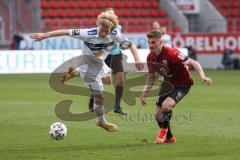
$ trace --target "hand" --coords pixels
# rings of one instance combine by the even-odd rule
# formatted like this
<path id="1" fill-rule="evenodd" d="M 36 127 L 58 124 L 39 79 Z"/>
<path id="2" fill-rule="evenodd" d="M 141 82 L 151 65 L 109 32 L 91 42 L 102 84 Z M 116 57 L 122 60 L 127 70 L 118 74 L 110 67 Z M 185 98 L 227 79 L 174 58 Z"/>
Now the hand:
<path id="1" fill-rule="evenodd" d="M 30 38 L 34 39 L 36 41 L 40 41 L 44 39 L 44 34 L 42 33 L 34 33 L 30 35 Z"/>
<path id="2" fill-rule="evenodd" d="M 136 62 L 135 64 L 136 68 L 140 71 L 143 70 L 144 66 L 145 65 L 141 62 Z"/>
<path id="3" fill-rule="evenodd" d="M 146 105 L 146 98 L 144 93 L 142 93 L 140 98 L 141 102 L 142 105 Z"/>
<path id="4" fill-rule="evenodd" d="M 210 85 L 212 83 L 212 79 L 208 77 L 202 77 L 201 80 L 202 82 L 208 84 L 206 85 Z"/>

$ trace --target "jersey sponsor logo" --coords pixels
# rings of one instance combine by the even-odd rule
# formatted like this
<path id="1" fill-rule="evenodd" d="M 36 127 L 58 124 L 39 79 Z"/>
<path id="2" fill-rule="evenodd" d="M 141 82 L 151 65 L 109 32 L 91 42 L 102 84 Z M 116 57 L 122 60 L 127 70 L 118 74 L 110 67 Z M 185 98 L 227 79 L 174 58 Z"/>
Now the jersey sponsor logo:
<path id="1" fill-rule="evenodd" d="M 88 33 L 88 35 L 96 35 L 97 33 L 97 29 L 92 29 L 94 30 L 89 30 Z"/>
<path id="2" fill-rule="evenodd" d="M 74 36 L 76 35 L 80 35 L 80 30 L 78 29 L 76 29 L 72 31 Z"/>
<path id="3" fill-rule="evenodd" d="M 111 34 L 116 35 L 117 35 L 117 31 L 115 30 L 111 32 Z"/>
<path id="4" fill-rule="evenodd" d="M 156 67 L 156 71 L 161 75 L 164 77 L 169 77 L 167 78 L 172 77 L 172 74 L 169 73 L 169 68 L 165 65 L 161 63 L 159 64 L 158 64 L 154 67 Z"/>
<path id="5" fill-rule="evenodd" d="M 167 60 L 162 60 L 162 62 L 165 66 L 166 65 L 168 64 Z"/>

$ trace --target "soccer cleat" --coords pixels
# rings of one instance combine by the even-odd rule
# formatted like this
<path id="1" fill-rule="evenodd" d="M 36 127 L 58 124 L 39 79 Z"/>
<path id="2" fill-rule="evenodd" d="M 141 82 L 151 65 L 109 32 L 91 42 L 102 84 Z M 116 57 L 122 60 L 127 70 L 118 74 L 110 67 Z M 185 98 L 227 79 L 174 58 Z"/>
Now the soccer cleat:
<path id="1" fill-rule="evenodd" d="M 168 128 L 165 128 L 161 129 L 157 136 L 155 141 L 153 142 L 156 144 L 161 144 L 165 142 L 166 141 L 166 137 L 168 130 Z"/>
<path id="2" fill-rule="evenodd" d="M 62 77 L 62 81 L 61 79 L 62 83 L 74 77 L 76 77 L 78 70 L 79 69 L 71 67 L 67 70 L 69 71 L 67 73 L 66 71 Z"/>
<path id="3" fill-rule="evenodd" d="M 96 123 L 96 125 L 110 132 L 114 132 L 117 131 L 118 128 L 117 125 L 116 125 L 112 123 L 101 124 L 99 120 L 97 120 Z"/>
<path id="4" fill-rule="evenodd" d="M 166 138 L 164 142 L 165 143 L 176 143 L 176 139 L 173 135 L 170 139 Z"/>
<path id="5" fill-rule="evenodd" d="M 127 113 L 123 112 L 121 108 L 122 107 L 115 107 L 114 112 L 114 113 L 118 113 L 120 115 L 127 115 Z"/>

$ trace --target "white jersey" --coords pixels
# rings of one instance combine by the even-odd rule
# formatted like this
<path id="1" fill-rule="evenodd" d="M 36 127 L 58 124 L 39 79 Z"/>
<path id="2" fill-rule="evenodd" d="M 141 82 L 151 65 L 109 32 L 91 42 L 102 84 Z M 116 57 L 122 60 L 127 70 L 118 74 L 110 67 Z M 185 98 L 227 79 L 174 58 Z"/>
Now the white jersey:
<path id="1" fill-rule="evenodd" d="M 171 40 L 171 36 L 167 34 L 163 34 L 162 39 L 162 43 L 167 46 L 172 47 Z"/>
<path id="2" fill-rule="evenodd" d="M 103 60 L 106 58 L 109 53 L 113 48 L 116 43 L 121 43 L 127 40 L 127 38 L 120 33 L 119 30 L 113 30 L 107 37 L 103 38 L 99 37 L 98 31 L 99 33 L 99 28 L 91 28 L 89 29 L 70 29 L 69 31 L 69 35 L 72 37 L 81 39 L 83 42 L 83 47 L 82 51 L 83 55 L 94 55 L 99 58 Z"/>

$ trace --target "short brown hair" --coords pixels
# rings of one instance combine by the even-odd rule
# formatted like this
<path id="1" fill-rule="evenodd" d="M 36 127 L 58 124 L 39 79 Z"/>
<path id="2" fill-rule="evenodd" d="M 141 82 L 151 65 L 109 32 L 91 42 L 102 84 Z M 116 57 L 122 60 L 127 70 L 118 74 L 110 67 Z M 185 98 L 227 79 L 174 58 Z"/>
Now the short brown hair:
<path id="1" fill-rule="evenodd" d="M 161 38 L 162 37 L 162 33 L 160 31 L 156 30 L 152 31 L 151 32 L 147 34 L 147 38 Z"/>

